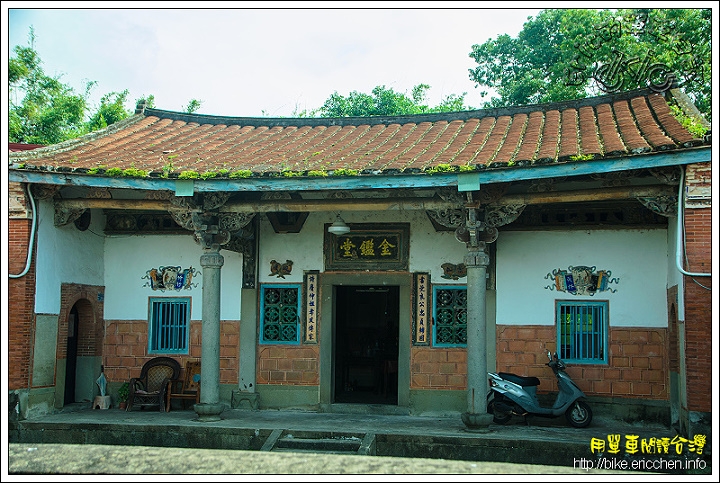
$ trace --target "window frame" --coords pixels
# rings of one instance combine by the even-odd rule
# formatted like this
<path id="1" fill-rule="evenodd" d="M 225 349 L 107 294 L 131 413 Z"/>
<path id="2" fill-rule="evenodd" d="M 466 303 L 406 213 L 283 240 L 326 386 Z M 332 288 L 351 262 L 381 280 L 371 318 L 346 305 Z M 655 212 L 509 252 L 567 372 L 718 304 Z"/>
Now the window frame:
<path id="1" fill-rule="evenodd" d="M 274 344 L 291 345 L 301 345 L 302 294 L 302 283 L 294 283 L 292 284 L 260 284 L 259 299 L 259 344 L 270 345 Z M 265 291 L 268 289 L 297 289 L 297 303 L 296 310 L 297 314 L 295 326 L 296 328 L 296 335 L 295 340 L 267 340 L 265 337 Z"/>
<path id="2" fill-rule="evenodd" d="M 561 360 L 577 364 L 591 365 L 594 364 L 608 364 L 609 334 L 609 300 L 555 300 L 555 315 L 557 350 L 559 356 Z M 562 310 L 563 308 L 570 308 L 583 311 L 591 310 L 590 314 L 594 314 L 596 309 L 601 310 L 597 317 L 601 318 L 598 327 L 592 327 L 592 334 L 597 337 L 598 345 L 598 351 L 602 356 L 578 358 L 564 357 L 563 345 L 563 325 L 572 325 L 570 321 L 566 324 L 561 324 Z M 569 339 L 569 350 L 571 350 L 576 346 L 573 342 L 573 334 L 576 337 L 580 336 L 580 342 L 583 338 L 582 335 L 589 330 L 583 328 L 580 333 L 571 331 L 567 336 Z M 582 321 L 576 321 L 576 328 Z M 583 317 L 581 312 L 578 316 Z"/>
<path id="3" fill-rule="evenodd" d="M 432 347 L 454 348 L 452 347 L 467 348 L 467 286 L 464 284 L 447 284 L 443 285 L 432 285 Z M 465 291 L 465 321 L 466 341 L 463 343 L 438 342 L 437 335 L 437 310 L 438 306 L 437 299 L 437 295 L 439 290 L 446 290 Z"/>
<path id="4" fill-rule="evenodd" d="M 191 309 L 192 297 L 149 297 L 148 314 L 148 354 L 164 354 L 185 355 L 190 353 L 190 341 Z M 182 338 L 183 347 L 177 348 L 169 348 L 163 347 L 162 332 L 159 336 L 157 332 L 163 330 L 162 323 L 160 319 L 155 320 L 155 314 L 156 304 L 165 303 L 180 304 L 184 305 L 184 335 Z M 159 348 L 153 348 L 154 342 Z"/>

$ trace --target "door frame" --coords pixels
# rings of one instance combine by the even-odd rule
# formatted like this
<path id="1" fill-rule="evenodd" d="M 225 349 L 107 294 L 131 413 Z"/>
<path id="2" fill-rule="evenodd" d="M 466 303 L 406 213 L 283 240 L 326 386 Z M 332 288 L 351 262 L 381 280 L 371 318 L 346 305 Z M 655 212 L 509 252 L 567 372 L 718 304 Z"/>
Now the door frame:
<path id="1" fill-rule="evenodd" d="M 397 407 L 408 407 L 410 396 L 410 356 L 412 325 L 412 274 L 408 272 L 363 272 L 359 273 L 337 272 L 324 272 L 319 275 L 320 314 L 319 329 L 320 361 L 319 369 L 320 389 L 320 407 L 327 406 L 333 404 L 334 385 L 335 377 L 333 359 L 333 348 L 336 329 L 335 305 L 335 286 L 377 286 L 386 285 L 399 287 L 398 368 L 398 396 Z"/>

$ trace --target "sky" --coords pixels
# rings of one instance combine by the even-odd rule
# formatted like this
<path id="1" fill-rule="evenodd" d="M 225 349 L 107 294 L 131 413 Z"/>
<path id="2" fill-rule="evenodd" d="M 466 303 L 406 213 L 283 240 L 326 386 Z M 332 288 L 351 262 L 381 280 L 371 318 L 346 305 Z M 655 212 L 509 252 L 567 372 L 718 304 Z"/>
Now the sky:
<path id="1" fill-rule="evenodd" d="M 354 91 L 368 94 L 379 85 L 409 95 L 416 84 L 429 84 L 427 104 L 434 107 L 449 95 L 466 93 L 466 105 L 479 109 L 484 101 L 467 72 L 478 65 L 469 57 L 473 44 L 481 44 L 502 34 L 516 37 L 529 17 L 534 17 L 542 10 L 535 8 L 476 8 L 484 2 L 191 2 L 204 8 L 166 8 L 168 2 L 95 2 L 112 8 L 88 9 L 88 2 L 3 2 L 3 40 L 9 42 L 8 56 L 15 45 L 28 46 L 31 25 L 35 32 L 35 45 L 46 74 L 60 77 L 62 82 L 82 94 L 88 81 L 96 81 L 90 105 L 96 106 L 103 94 L 129 90 L 127 109 L 133 108 L 137 98 L 154 94 L 156 108 L 181 112 L 191 99 L 201 100 L 200 114 L 246 117 L 290 117 L 301 111 L 319 108 L 335 92 L 345 97 Z M 534 6 L 521 2 L 487 2 L 494 6 Z"/>

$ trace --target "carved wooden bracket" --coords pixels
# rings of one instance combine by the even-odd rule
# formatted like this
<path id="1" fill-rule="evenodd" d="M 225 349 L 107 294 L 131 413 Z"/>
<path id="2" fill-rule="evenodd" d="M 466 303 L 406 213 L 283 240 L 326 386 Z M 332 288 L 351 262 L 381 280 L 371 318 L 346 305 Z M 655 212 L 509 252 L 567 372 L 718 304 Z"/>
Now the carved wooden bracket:
<path id="1" fill-rule="evenodd" d="M 667 217 L 677 215 L 678 206 L 677 201 L 677 196 L 658 196 L 656 197 L 638 197 L 637 200 L 641 202 L 644 206 L 659 215 Z"/>

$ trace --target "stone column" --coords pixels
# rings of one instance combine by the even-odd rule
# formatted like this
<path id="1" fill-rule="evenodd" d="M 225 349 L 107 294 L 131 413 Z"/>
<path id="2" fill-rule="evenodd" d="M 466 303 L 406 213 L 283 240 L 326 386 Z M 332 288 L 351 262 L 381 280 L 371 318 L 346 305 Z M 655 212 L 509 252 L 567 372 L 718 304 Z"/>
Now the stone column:
<path id="1" fill-rule="evenodd" d="M 200 403 L 194 407 L 200 421 L 215 421 L 220 420 L 220 415 L 224 409 L 224 405 L 219 402 L 219 391 L 220 387 L 219 376 L 220 344 L 220 308 L 221 268 L 224 263 L 224 258 L 216 249 L 204 253 L 200 258 L 200 263 L 203 269 L 202 306 L 202 347 L 201 364 Z"/>
<path id="2" fill-rule="evenodd" d="M 490 260 L 485 250 L 487 242 L 495 241 L 497 237 L 497 230 L 488 226 L 478 219 L 478 212 L 475 206 L 466 206 L 467 217 L 465 226 L 461 233 L 455 232 L 459 239 L 466 242 L 468 252 L 464 259 L 467 271 L 467 411 L 460 416 L 468 429 L 486 432 L 493 417 L 487 413 L 487 335 L 486 304 L 486 274 Z"/>
<path id="3" fill-rule="evenodd" d="M 486 410 L 486 400 L 488 388 L 487 375 L 487 357 L 486 352 L 487 344 L 486 297 L 486 275 L 490 257 L 485 252 L 485 242 L 480 242 L 479 246 L 470 248 L 464 260 L 467 270 L 467 412 L 462 414 L 462 419 L 465 425 L 470 429 L 480 430 L 488 427 L 493 417 Z"/>

